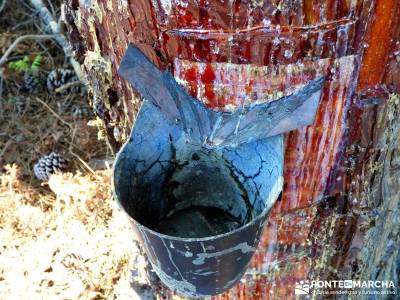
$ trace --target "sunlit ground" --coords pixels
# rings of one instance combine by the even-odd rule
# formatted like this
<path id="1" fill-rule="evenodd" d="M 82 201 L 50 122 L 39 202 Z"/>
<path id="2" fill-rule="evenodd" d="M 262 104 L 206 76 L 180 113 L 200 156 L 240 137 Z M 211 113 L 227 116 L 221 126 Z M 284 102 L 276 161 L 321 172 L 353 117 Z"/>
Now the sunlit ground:
<path id="1" fill-rule="evenodd" d="M 48 184 L 52 192 L 46 195 L 38 195 L 37 192 L 18 178 L 18 166 L 6 166 L 7 171 L 1 176 L 0 203 L 0 298 L 5 299 L 129 299 L 140 298 L 131 285 L 146 284 L 145 279 L 141 280 L 138 276 L 132 276 L 132 269 L 145 264 L 144 259 L 138 254 L 127 219 L 116 206 L 110 195 L 110 170 L 98 171 L 93 174 L 67 174 L 53 175 Z M 32 203 L 32 199 L 36 199 L 37 203 Z"/>

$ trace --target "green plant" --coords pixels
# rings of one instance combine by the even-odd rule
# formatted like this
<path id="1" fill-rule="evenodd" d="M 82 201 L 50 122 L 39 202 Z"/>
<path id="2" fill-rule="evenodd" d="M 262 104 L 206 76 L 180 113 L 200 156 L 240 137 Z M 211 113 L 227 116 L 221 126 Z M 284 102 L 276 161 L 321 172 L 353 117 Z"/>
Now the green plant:
<path id="1" fill-rule="evenodd" d="M 16 96 L 12 96 L 7 98 L 7 102 L 13 105 L 17 102 L 18 97 Z"/>
<path id="2" fill-rule="evenodd" d="M 18 73 L 25 72 L 36 72 L 41 68 L 43 57 L 40 53 L 33 58 L 32 63 L 30 61 L 29 57 L 25 56 L 21 59 L 13 61 L 8 63 L 8 67 L 12 70 Z"/>
<path id="3" fill-rule="evenodd" d="M 29 60 L 28 56 L 24 56 L 23 58 L 18 60 L 14 61 L 8 63 L 8 67 L 18 73 L 24 72 L 30 68 Z"/>
<path id="4" fill-rule="evenodd" d="M 35 56 L 30 67 L 32 71 L 37 71 L 41 68 L 43 57 L 41 54 L 39 54 Z"/>

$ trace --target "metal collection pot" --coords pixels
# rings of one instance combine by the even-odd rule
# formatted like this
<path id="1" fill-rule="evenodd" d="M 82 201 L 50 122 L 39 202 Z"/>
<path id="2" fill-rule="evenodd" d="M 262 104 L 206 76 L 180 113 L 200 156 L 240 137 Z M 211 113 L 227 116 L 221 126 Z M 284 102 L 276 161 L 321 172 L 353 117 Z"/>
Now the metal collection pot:
<path id="1" fill-rule="evenodd" d="M 219 112 L 211 110 L 187 94 L 175 81 L 169 73 L 160 71 L 135 46 L 129 46 L 119 71 L 145 99 L 140 110 L 128 141 L 119 152 L 113 169 L 113 185 L 115 198 L 128 215 L 138 238 L 143 246 L 156 273 L 168 287 L 182 294 L 193 297 L 201 297 L 219 294 L 230 288 L 241 279 L 256 249 L 269 212 L 282 190 L 283 148 L 283 132 L 312 123 L 317 108 L 323 82 L 323 78 L 315 80 L 299 91 L 291 95 L 269 103 L 241 107 L 231 112 Z"/>

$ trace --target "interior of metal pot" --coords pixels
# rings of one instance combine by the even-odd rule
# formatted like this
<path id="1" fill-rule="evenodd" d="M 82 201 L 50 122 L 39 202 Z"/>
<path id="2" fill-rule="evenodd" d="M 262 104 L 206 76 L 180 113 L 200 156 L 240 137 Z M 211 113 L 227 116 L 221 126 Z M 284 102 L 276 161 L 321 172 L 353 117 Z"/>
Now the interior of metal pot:
<path id="1" fill-rule="evenodd" d="M 173 157 L 174 151 L 168 160 L 154 162 L 153 166 L 144 172 L 127 174 L 131 179 L 132 184 L 130 189 L 126 189 L 119 195 L 121 203 L 131 217 L 143 225 L 153 230 L 173 236 L 198 238 L 226 233 L 247 223 L 255 216 L 261 213 L 264 205 L 258 201 L 251 203 L 246 189 L 237 177 L 232 176 L 232 165 L 221 158 L 221 153 L 206 148 L 194 149 L 187 147 L 179 157 Z"/>
<path id="2" fill-rule="evenodd" d="M 118 156 L 114 169 L 114 190 L 120 204 L 132 218 L 141 224 L 155 231 L 169 235 L 184 238 L 200 238 L 222 234 L 243 226 L 262 213 L 266 207 L 270 207 L 273 203 L 268 196 L 272 187 L 281 175 L 282 138 L 279 136 L 267 139 L 267 142 L 257 141 L 234 148 L 208 148 L 190 143 L 182 132 L 172 125 L 159 121 L 155 127 L 155 120 L 164 120 L 152 104 L 147 102 L 142 108 L 129 141 Z"/>
<path id="3" fill-rule="evenodd" d="M 212 150 L 202 148 L 197 151 L 188 151 L 182 158 L 172 162 L 170 166 L 170 170 L 161 191 L 167 204 L 162 213 L 161 221 L 158 227 L 158 231 L 171 235 L 176 235 L 182 237 L 191 237 L 195 238 L 216 235 L 230 231 L 251 220 L 254 214 L 260 213 L 258 209 L 252 207 L 245 189 L 231 174 L 229 163 L 220 158 L 220 154 Z"/>

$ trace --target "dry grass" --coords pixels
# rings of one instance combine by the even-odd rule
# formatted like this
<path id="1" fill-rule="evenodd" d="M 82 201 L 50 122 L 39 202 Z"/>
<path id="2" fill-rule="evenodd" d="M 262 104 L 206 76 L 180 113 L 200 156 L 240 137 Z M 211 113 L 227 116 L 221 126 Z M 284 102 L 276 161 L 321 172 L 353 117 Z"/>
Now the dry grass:
<path id="1" fill-rule="evenodd" d="M 134 242 L 132 232 L 126 217 L 115 205 L 110 196 L 110 170 L 98 171 L 93 174 L 57 174 L 52 176 L 48 184 L 53 193 L 42 194 L 25 183 L 19 176 L 19 168 L 15 165 L 9 165 L 6 172 L 1 176 L 0 199 L 0 299 L 134 299 L 153 298 L 147 282 L 138 269 L 145 269 L 147 263 Z M 132 268 L 137 269 L 132 273 Z"/>
<path id="2" fill-rule="evenodd" d="M 32 95 L 22 91 L 22 76 L 3 65 L 2 70 L 4 79 L 0 97 L 0 299 L 133 299 L 154 298 L 144 275 L 148 262 L 140 253 L 125 215 L 117 208 L 111 196 L 110 179 L 111 169 L 98 168 L 99 163 L 109 160 L 111 155 L 105 142 L 97 140 L 97 129 L 87 125 L 89 119 L 75 120 L 70 109 L 75 106 L 89 107 L 88 98 L 77 95 L 59 96 L 42 91 Z M 8 1 L 0 17 L 0 56 L 19 35 L 41 33 L 40 22 L 24 0 Z M 9 57 L 11 61 L 27 55 L 32 58 L 41 53 L 44 59 L 41 72 L 45 75 L 55 68 L 66 67 L 64 55 L 54 43 L 48 41 L 44 42 L 26 41 L 18 46 Z M 32 168 L 37 159 L 53 151 L 61 153 L 70 161 L 68 173 L 52 175 L 49 182 L 43 183 L 34 178 Z M 16 98 L 22 99 L 26 108 L 21 113 L 16 105 Z M 59 1 L 51 1 L 56 14 L 59 14 Z M 88 171 L 87 163 L 95 172 Z"/>
<path id="3" fill-rule="evenodd" d="M 75 170 L 88 171 L 77 157 L 78 156 L 84 161 L 103 159 L 111 155 L 104 141 L 100 142 L 97 139 L 97 129 L 87 125 L 88 119 L 77 120 L 72 114 L 74 107 L 89 108 L 89 101 L 85 95 L 77 94 L 59 95 L 42 90 L 32 94 L 23 90 L 23 74 L 10 69 L 7 62 L 0 70 L 3 75 L 3 83 L 0 88 L 0 170 L 3 165 L 15 163 L 20 166 L 23 175 L 32 178 L 32 165 L 41 157 L 53 151 L 59 152 L 71 161 L 69 170 Z M 24 0 L 8 1 L 0 17 L 0 57 L 18 36 L 29 34 L 44 34 L 40 21 L 36 14 Z M 43 57 L 40 73 L 44 78 L 53 70 L 59 68 L 69 68 L 63 52 L 54 42 L 28 40 L 19 44 L 14 50 L 8 61 L 14 61 L 28 55 L 31 60 L 39 54 Z M 49 1 L 56 15 L 59 14 L 59 1 Z M 18 101 L 25 105 L 23 111 L 18 112 Z M 30 180 L 30 184 L 37 185 L 36 180 Z"/>

